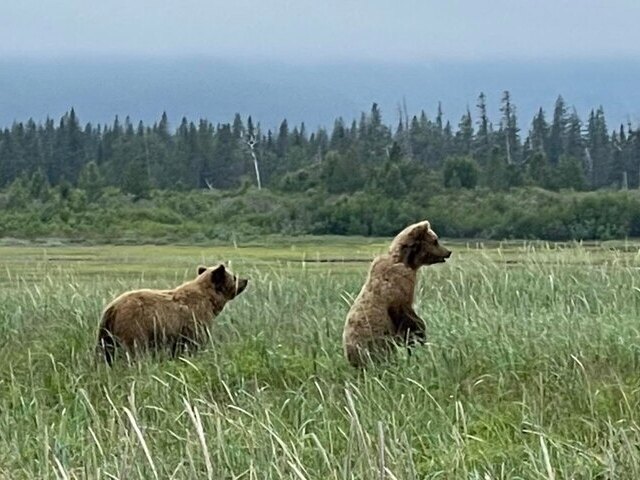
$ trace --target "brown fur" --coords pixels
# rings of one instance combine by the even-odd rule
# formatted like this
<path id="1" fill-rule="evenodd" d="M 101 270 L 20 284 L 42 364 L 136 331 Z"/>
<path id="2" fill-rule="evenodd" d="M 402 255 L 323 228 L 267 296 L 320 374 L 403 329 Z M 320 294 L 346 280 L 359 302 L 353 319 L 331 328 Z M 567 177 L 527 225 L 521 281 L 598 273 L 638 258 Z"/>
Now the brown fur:
<path id="1" fill-rule="evenodd" d="M 417 271 L 421 266 L 444 262 L 452 253 L 440 245 L 436 233 L 432 230 L 427 220 L 407 227 L 394 238 L 387 253 L 376 257 L 372 263 L 366 281 L 347 316 L 343 334 L 344 353 L 348 361 L 355 366 L 364 366 L 369 359 L 384 358 L 398 344 L 410 345 L 416 342 L 425 342 L 425 322 L 414 312 L 413 307 Z"/>
<path id="2" fill-rule="evenodd" d="M 139 350 L 157 350 L 168 347 L 173 355 L 187 348 L 194 349 L 207 337 L 213 318 L 221 312 L 227 302 L 239 294 L 246 288 L 248 280 L 235 278 L 222 264 L 212 268 L 198 267 L 198 277 L 171 290 L 154 290 L 146 289 L 131 291 L 121 295 L 107 305 L 103 313 L 98 338 L 98 346 L 109 365 L 113 362 L 117 346 L 122 346 L 131 356 Z"/>

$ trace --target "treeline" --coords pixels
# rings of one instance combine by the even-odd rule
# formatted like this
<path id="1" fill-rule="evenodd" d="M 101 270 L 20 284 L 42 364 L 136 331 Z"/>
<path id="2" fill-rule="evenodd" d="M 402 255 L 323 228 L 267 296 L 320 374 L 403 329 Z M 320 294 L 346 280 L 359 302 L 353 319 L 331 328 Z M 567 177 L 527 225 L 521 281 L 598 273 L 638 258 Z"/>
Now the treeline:
<path id="1" fill-rule="evenodd" d="M 441 107 L 431 119 L 424 112 L 411 118 L 402 113 L 395 129 L 386 125 L 376 104 L 358 120 L 350 123 L 338 118 L 330 132 L 322 128 L 309 134 L 304 124 L 291 127 L 284 119 L 277 131 L 264 130 L 249 117 L 244 121 L 238 114 L 231 123 L 213 125 L 205 119 L 195 123 L 184 118 L 175 131 L 170 127 L 166 114 L 152 126 L 116 118 L 112 125 L 82 125 L 73 108 L 56 123 L 50 118 L 40 125 L 31 120 L 4 129 L 0 135 L 0 187 L 6 187 L 19 178 L 37 176 L 50 187 L 64 183 L 88 190 L 112 185 L 139 197 L 147 196 L 151 189 L 182 190 L 208 188 L 223 189 L 236 188 L 244 182 L 257 183 L 252 151 L 256 157 L 263 186 L 284 191 L 302 191 L 313 188 L 333 193 L 350 193 L 371 188 L 393 196 L 410 187 L 432 187 L 434 180 L 447 188 L 474 188 L 480 185 L 497 191 L 530 184 L 548 189 L 638 188 L 640 179 L 640 133 L 629 125 L 609 130 L 602 108 L 592 111 L 585 124 L 560 96 L 549 120 L 542 108 L 534 117 L 526 134 L 522 133 L 509 92 L 505 92 L 501 102 L 501 117 L 496 125 L 488 118 L 485 96 L 480 94 L 475 116 L 468 110 L 455 127 L 445 121 Z"/>
<path id="2" fill-rule="evenodd" d="M 508 91 L 501 101 L 501 117 L 495 125 L 488 119 L 484 94 L 478 98 L 477 115 L 466 112 L 454 130 L 440 108 L 432 119 L 423 112 L 411 118 L 402 112 L 395 128 L 384 123 L 378 105 L 349 124 L 338 118 L 330 132 L 322 128 L 310 133 L 303 124 L 290 127 L 285 119 L 276 132 L 264 131 L 260 125 L 236 115 L 232 123 L 214 125 L 203 119 L 196 124 L 184 118 L 176 130 L 170 128 L 166 114 L 152 125 L 116 119 L 112 125 L 82 125 L 73 109 L 58 121 L 16 123 L 0 132 L 0 237 L 69 237 L 77 239 L 151 241 L 202 241 L 231 238 L 235 235 L 288 234 L 392 235 L 409 222 L 430 217 L 442 235 L 454 237 L 572 239 L 601 239 L 640 236 L 640 194 L 639 189 L 640 132 L 628 125 L 609 131 L 602 108 L 592 111 L 585 125 L 559 96 L 550 119 L 540 109 L 526 134 L 522 132 Z"/>

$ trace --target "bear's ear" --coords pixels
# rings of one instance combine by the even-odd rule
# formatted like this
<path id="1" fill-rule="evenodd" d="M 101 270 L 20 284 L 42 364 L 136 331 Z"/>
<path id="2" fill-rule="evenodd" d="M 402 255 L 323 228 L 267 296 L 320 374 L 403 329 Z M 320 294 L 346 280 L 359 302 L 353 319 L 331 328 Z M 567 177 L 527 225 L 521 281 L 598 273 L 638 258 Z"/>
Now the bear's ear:
<path id="1" fill-rule="evenodd" d="M 197 269 L 197 274 L 198 276 L 205 272 L 207 269 L 207 267 L 200 265 Z"/>
<path id="2" fill-rule="evenodd" d="M 225 269 L 224 265 L 220 265 L 212 271 L 211 276 L 211 280 L 213 284 L 220 285 L 224 283 L 225 277 Z"/>
<path id="3" fill-rule="evenodd" d="M 425 220 L 422 222 L 421 223 L 423 226 L 427 231 L 431 229 L 431 226 L 429 221 L 427 220 Z"/>
<path id="4" fill-rule="evenodd" d="M 426 239 L 431 228 L 429 223 L 428 221 L 424 221 L 419 224 L 419 226 L 415 232 L 415 234 L 414 239 L 418 241 L 422 241 Z"/>

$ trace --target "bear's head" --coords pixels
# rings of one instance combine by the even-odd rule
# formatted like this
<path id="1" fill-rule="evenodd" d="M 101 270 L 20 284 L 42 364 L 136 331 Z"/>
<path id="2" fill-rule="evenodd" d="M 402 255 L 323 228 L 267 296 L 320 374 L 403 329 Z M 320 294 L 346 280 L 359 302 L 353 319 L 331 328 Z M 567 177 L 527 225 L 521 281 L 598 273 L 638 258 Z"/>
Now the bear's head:
<path id="1" fill-rule="evenodd" d="M 432 230 L 429 222 L 427 220 L 408 226 L 397 235 L 392 242 L 389 250 L 389 254 L 412 269 L 416 269 L 424 265 L 431 265 L 437 263 L 441 263 L 451 256 L 451 251 L 441 245 L 439 242 L 437 234 Z"/>
<path id="2" fill-rule="evenodd" d="M 244 291 L 248 283 L 247 279 L 238 278 L 226 269 L 224 265 L 221 264 L 214 267 L 199 266 L 197 270 L 198 278 L 212 287 L 215 294 L 221 297 L 225 300 L 231 300 Z"/>

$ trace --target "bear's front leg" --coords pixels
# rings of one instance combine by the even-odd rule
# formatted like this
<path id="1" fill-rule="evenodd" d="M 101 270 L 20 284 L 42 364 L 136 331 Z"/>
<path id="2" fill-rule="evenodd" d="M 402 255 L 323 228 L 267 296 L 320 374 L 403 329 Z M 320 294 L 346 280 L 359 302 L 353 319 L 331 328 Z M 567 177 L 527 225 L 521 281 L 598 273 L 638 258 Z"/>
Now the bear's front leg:
<path id="1" fill-rule="evenodd" d="M 416 313 L 411 306 L 397 306 L 389 308 L 389 314 L 395 329 L 395 334 L 409 350 L 411 354 L 411 347 L 417 343 L 423 345 L 426 341 L 426 329 L 425 322 Z"/>

